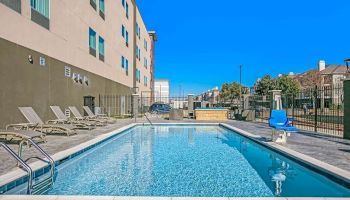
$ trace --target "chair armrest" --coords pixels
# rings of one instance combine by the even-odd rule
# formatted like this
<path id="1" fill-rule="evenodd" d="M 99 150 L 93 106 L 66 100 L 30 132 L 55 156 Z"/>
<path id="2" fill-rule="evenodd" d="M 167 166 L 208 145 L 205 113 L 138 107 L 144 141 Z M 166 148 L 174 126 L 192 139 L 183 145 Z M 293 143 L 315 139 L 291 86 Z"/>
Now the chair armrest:
<path id="1" fill-rule="evenodd" d="M 8 130 L 10 128 L 22 130 L 28 130 L 29 128 L 37 126 L 39 124 L 27 123 L 20 123 L 16 124 L 10 124 L 6 125 L 6 130 Z"/>
<path id="2" fill-rule="evenodd" d="M 67 121 L 62 119 L 61 119 L 58 119 L 54 120 L 49 120 L 45 123 L 50 124 L 63 124 Z"/>

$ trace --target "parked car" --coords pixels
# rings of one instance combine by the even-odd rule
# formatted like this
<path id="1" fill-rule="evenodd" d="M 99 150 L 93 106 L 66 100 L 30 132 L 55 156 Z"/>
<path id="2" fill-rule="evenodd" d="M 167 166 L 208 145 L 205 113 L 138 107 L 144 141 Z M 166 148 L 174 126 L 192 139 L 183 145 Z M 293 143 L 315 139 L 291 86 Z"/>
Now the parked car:
<path id="1" fill-rule="evenodd" d="M 151 105 L 149 109 L 149 112 L 152 113 L 161 113 L 159 114 L 165 113 L 169 113 L 171 109 L 172 109 L 170 105 L 163 103 L 155 103 Z"/>

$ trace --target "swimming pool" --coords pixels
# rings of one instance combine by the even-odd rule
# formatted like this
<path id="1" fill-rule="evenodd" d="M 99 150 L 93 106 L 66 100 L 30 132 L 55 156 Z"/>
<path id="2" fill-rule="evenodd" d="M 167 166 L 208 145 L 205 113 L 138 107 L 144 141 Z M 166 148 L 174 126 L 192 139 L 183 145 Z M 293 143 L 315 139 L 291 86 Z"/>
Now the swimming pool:
<path id="1" fill-rule="evenodd" d="M 244 137 L 239 134 L 220 126 L 185 125 L 163 125 L 153 127 L 147 126 L 137 126 L 97 146 L 57 167 L 57 175 L 54 186 L 47 194 L 52 195 L 80 195 L 125 196 L 177 196 L 216 197 L 270 197 L 274 196 L 291 197 L 335 197 L 350 196 L 350 190 L 302 166 L 295 162 Z"/>

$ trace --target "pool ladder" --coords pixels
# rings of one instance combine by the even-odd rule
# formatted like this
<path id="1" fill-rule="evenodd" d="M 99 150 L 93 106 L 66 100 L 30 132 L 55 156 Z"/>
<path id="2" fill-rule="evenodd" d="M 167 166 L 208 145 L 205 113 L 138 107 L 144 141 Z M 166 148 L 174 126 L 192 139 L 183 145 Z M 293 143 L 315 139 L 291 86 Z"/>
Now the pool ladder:
<path id="1" fill-rule="evenodd" d="M 145 112 L 144 115 L 147 120 L 152 127 L 155 126 L 153 124 L 146 114 Z"/>
<path id="2" fill-rule="evenodd" d="M 55 163 L 53 159 L 39 146 L 32 140 L 31 139 L 27 139 L 26 141 L 41 153 L 47 160 L 41 159 L 37 157 L 31 157 L 26 160 L 24 160 L 17 154 L 7 145 L 4 143 L 0 142 L 0 146 L 2 146 L 12 157 L 16 159 L 20 167 L 26 171 L 28 175 L 28 177 L 26 193 L 30 195 L 38 195 L 42 194 L 46 192 L 50 189 L 54 182 L 55 168 Z M 33 158 L 35 158 L 43 161 L 49 163 L 50 167 L 50 175 L 42 180 L 34 181 L 34 173 L 32 169 L 27 163 L 28 159 L 29 160 Z"/>

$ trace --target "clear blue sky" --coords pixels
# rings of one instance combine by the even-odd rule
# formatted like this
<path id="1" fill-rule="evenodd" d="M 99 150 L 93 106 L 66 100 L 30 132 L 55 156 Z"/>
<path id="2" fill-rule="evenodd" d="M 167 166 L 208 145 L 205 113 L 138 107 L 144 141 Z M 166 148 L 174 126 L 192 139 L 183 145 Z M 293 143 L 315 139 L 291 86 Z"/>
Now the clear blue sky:
<path id="1" fill-rule="evenodd" d="M 148 29 L 157 31 L 158 39 L 156 50 L 156 78 L 169 79 L 171 86 L 171 95 L 175 96 L 179 94 L 180 85 L 185 94 L 190 93 L 200 93 L 216 86 L 220 86 L 225 82 L 239 81 L 239 64 L 244 65 L 243 74 L 243 84 L 252 86 L 256 79 L 266 74 L 276 76 L 280 73 L 297 72 L 302 72 L 308 69 L 316 67 L 318 60 L 325 59 L 327 63 L 343 63 L 344 58 L 350 58 L 350 0 L 229 0 L 218 1 L 200 0 L 189 0 L 185 1 L 169 0 L 137 0 L 141 12 Z"/>

